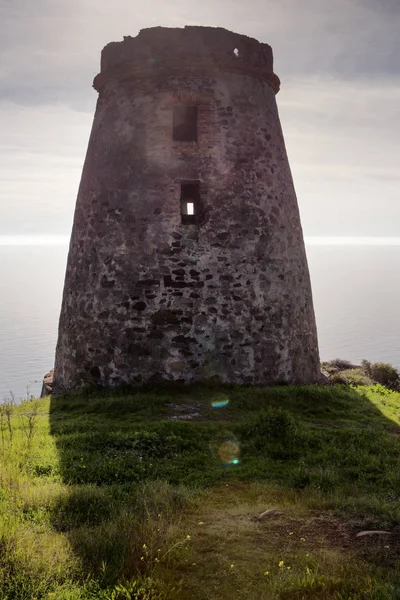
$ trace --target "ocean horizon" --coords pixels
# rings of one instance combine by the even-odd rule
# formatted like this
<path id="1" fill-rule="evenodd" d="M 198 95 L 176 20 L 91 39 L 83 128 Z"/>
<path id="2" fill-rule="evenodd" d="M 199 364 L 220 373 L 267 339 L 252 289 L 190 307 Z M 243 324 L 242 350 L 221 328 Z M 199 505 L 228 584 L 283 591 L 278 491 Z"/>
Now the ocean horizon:
<path id="1" fill-rule="evenodd" d="M 400 282 L 398 276 L 400 261 L 400 237 L 375 237 L 305 236 L 305 241 L 312 286 L 321 360 L 329 360 L 339 357 L 358 363 L 364 358 L 376 362 L 388 362 L 400 368 L 400 345 L 398 341 L 400 328 Z M 4 288 L 0 297 L 0 402 L 12 394 L 17 399 L 39 394 L 43 376 L 53 365 L 69 241 L 69 235 L 0 235 L 0 277 Z"/>

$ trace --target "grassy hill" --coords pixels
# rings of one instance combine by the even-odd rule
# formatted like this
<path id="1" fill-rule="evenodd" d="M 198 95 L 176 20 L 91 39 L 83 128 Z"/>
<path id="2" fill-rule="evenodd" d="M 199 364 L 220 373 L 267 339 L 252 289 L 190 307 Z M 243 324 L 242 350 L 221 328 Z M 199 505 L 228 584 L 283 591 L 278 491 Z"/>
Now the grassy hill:
<path id="1" fill-rule="evenodd" d="M 326 386 L 259 388 L 202 386 L 80 395 L 62 399 L 40 399 L 17 406 L 3 405 L 0 412 L 0 599 L 5 600 L 91 600 L 141 600 L 400 599 L 400 395 L 380 385 L 360 387 Z M 261 512 L 275 509 L 260 519 Z"/>

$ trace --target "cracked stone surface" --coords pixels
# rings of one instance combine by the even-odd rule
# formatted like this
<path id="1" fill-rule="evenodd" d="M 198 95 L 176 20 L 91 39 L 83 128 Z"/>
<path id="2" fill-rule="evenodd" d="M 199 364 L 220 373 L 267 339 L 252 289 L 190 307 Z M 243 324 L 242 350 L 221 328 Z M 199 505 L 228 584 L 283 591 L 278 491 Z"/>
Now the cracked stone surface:
<path id="1" fill-rule="evenodd" d="M 88 384 L 112 385 L 164 380 L 186 382 L 218 379 L 223 382 L 252 384 L 313 383 L 320 379 L 318 346 L 310 282 L 298 207 L 276 103 L 279 79 L 273 72 L 271 46 L 220 28 L 187 27 L 182 29 L 152 28 L 103 48 L 101 73 L 94 80 L 99 96 L 77 200 L 60 319 L 54 378 L 54 392 L 75 391 Z M 177 105 L 197 106 L 197 142 L 179 142 L 172 140 L 173 107 Z M 198 182 L 201 208 L 195 225 L 182 223 L 180 197 L 182 182 Z"/>

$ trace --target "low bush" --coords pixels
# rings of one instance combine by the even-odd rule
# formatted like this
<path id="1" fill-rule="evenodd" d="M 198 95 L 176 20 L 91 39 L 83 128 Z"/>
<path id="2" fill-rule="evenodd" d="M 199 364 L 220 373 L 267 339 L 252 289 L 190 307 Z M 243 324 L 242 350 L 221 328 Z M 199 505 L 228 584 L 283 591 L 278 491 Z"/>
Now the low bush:
<path id="1" fill-rule="evenodd" d="M 372 379 L 376 382 L 385 386 L 391 389 L 399 389 L 400 385 L 400 372 L 394 367 L 388 363 L 380 363 L 382 362 L 372 363 L 363 359 L 362 366 L 366 374 Z"/>
<path id="2" fill-rule="evenodd" d="M 337 358 L 330 361 L 322 361 L 321 366 L 322 370 L 329 374 L 330 376 L 336 373 L 338 373 L 352 369 L 356 369 L 359 367 L 346 359 Z"/>
<path id="3" fill-rule="evenodd" d="M 330 378 L 331 383 L 343 384 L 348 385 L 365 386 L 369 386 L 374 385 L 374 380 L 365 373 L 363 369 L 359 368 L 355 369 L 350 369 L 336 373 L 332 374 Z"/>

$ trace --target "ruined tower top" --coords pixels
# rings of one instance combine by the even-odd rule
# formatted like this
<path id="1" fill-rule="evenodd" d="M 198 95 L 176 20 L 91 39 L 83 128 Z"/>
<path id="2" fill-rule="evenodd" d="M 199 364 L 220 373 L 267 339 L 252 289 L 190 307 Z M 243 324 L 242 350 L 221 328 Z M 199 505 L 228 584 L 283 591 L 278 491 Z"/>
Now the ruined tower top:
<path id="1" fill-rule="evenodd" d="M 136 37 L 126 36 L 122 42 L 111 42 L 103 48 L 101 59 L 101 73 L 95 78 L 94 86 L 97 91 L 101 91 L 108 82 L 113 83 L 121 79 L 137 76 L 156 76 L 159 72 L 171 71 L 182 77 L 190 75 L 223 71 L 257 76 L 267 81 L 275 91 L 279 91 L 280 81 L 273 71 L 273 59 L 272 48 L 267 44 L 261 43 L 255 39 L 220 28 L 192 26 L 180 28 L 155 27 L 141 30 Z"/>

